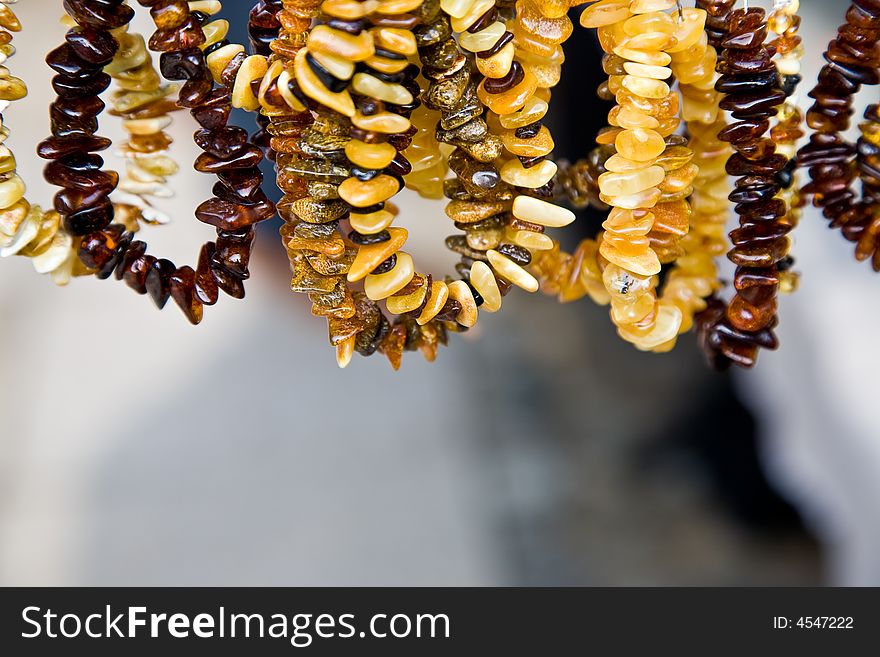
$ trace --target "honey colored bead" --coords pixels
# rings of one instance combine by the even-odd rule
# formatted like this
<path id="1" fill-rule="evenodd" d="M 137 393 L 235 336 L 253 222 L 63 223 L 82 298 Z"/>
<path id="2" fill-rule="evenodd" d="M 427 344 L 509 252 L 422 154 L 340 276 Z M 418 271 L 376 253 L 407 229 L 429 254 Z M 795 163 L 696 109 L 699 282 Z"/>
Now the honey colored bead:
<path id="1" fill-rule="evenodd" d="M 366 73 L 356 73 L 352 79 L 352 86 L 353 90 L 362 95 L 375 98 L 384 102 L 401 105 L 406 105 L 412 103 L 414 99 L 412 95 L 406 88 L 399 84 L 385 82 L 373 76 Z"/>
<path id="2" fill-rule="evenodd" d="M 610 212 L 607 219 L 603 222 L 602 227 L 607 231 L 613 232 L 622 236 L 643 236 L 648 234 L 652 230 L 655 216 L 652 212 L 641 210 L 636 211 L 623 209 L 618 207 L 613 207 Z"/>
<path id="3" fill-rule="evenodd" d="M 475 0 L 440 0 L 440 5 L 443 11 L 453 18 L 459 18 L 465 15 L 472 5 Z"/>
<path id="4" fill-rule="evenodd" d="M 235 81 L 232 94 L 232 103 L 234 107 L 241 108 L 247 111 L 254 111 L 260 108 L 260 103 L 251 86 L 253 80 L 261 79 L 268 70 L 268 63 L 266 57 L 255 55 L 244 60 Z"/>
<path id="5" fill-rule="evenodd" d="M 625 129 L 641 128 L 646 129 L 656 129 L 659 125 L 659 121 L 654 117 L 648 114 L 639 111 L 629 106 L 623 106 L 617 105 L 609 113 L 609 123 Z"/>
<path id="6" fill-rule="evenodd" d="M 378 5 L 376 9 L 377 14 L 391 15 L 402 14 L 416 10 L 421 6 L 423 0 L 378 0 Z"/>
<path id="7" fill-rule="evenodd" d="M 618 332 L 621 337 L 631 343 L 639 349 L 645 351 L 650 351 L 672 340 L 677 336 L 682 320 L 681 310 L 673 305 L 660 303 L 656 317 L 649 330 L 641 330 L 633 326 L 622 326 L 618 328 Z"/>
<path id="8" fill-rule="evenodd" d="M 395 214 L 386 210 L 380 210 L 375 212 L 365 214 L 351 213 L 349 218 L 351 227 L 358 232 L 365 235 L 376 234 L 388 228 L 393 222 L 395 218 Z"/>
<path id="9" fill-rule="evenodd" d="M 613 48 L 613 53 L 627 60 L 653 66 L 666 66 L 671 63 L 672 59 L 670 55 L 661 51 L 648 51 L 635 48 L 628 40 Z"/>
<path id="10" fill-rule="evenodd" d="M 662 81 L 649 78 L 632 75 L 627 75 L 623 77 L 622 86 L 634 94 L 647 98 L 658 99 L 663 98 L 669 94 L 670 90 L 668 84 Z"/>
<path id="11" fill-rule="evenodd" d="M 486 254 L 492 267 L 497 274 L 509 282 L 529 292 L 537 292 L 540 287 L 539 282 L 523 268 L 508 257 L 497 251 L 493 250 L 488 250 Z"/>
<path id="12" fill-rule="evenodd" d="M 346 143 L 345 149 L 346 157 L 354 164 L 365 169 L 374 169 L 376 170 L 386 168 L 396 156 L 397 152 L 395 148 L 386 142 L 374 144 L 370 144 L 357 140 L 353 139 Z"/>
<path id="13" fill-rule="evenodd" d="M 505 76 L 509 72 L 516 54 L 514 43 L 512 42 L 505 45 L 501 50 L 490 57 L 484 59 L 479 57 L 475 58 L 478 71 L 487 78 L 500 78 Z"/>
<path id="14" fill-rule="evenodd" d="M 19 202 L 23 197 L 26 191 L 26 187 L 21 177 L 16 174 L 0 182 L 0 208 L 9 208 Z"/>
<path id="15" fill-rule="evenodd" d="M 682 9 L 682 19 L 676 22 L 676 28 L 674 34 L 676 40 L 675 44 L 666 49 L 669 53 L 676 53 L 686 50 L 698 42 L 704 33 L 707 15 L 703 9 L 689 8 Z"/>
<path id="16" fill-rule="evenodd" d="M 503 181 L 514 186 L 532 189 L 536 189 L 546 184 L 552 180 L 557 171 L 557 165 L 549 160 L 544 160 L 538 164 L 527 169 L 524 167 L 519 159 L 511 159 L 504 164 L 500 170 L 500 174 Z"/>
<path id="17" fill-rule="evenodd" d="M 352 123 L 357 127 L 367 131 L 376 132 L 387 134 L 394 134 L 406 132 L 411 126 L 410 120 L 403 116 L 389 112 L 381 112 L 369 115 L 364 115 L 358 111 L 352 118 Z"/>
<path id="18" fill-rule="evenodd" d="M 478 86 L 478 95 L 481 102 L 492 111 L 500 115 L 509 114 L 522 108 L 528 99 L 533 96 L 537 87 L 537 82 L 533 74 L 525 70 L 523 80 L 510 90 L 496 94 L 491 94 L 485 91 L 485 80 Z"/>
<path id="19" fill-rule="evenodd" d="M 297 54 L 294 61 L 294 68 L 296 79 L 303 93 L 310 98 L 346 116 L 351 117 L 355 115 L 355 106 L 347 90 L 338 93 L 332 92 L 325 87 L 314 73 L 305 58 L 306 50 L 302 49 Z"/>
<path id="20" fill-rule="evenodd" d="M 649 32 L 662 32 L 668 34 L 673 34 L 675 30 L 675 22 L 670 14 L 655 12 L 635 15 L 627 19 L 623 25 L 623 31 L 629 36 L 633 36 Z"/>
<path id="21" fill-rule="evenodd" d="M 665 141 L 658 133 L 652 130 L 640 129 L 621 130 L 616 136 L 614 142 L 618 154 L 630 160 L 645 161 L 653 160 L 661 155 L 666 147 Z"/>
<path id="22" fill-rule="evenodd" d="M 213 21 L 203 26 L 203 32 L 205 36 L 205 42 L 200 47 L 202 50 L 206 50 L 212 46 L 224 40 L 228 34 L 230 26 L 228 21 L 222 19 Z"/>
<path id="23" fill-rule="evenodd" d="M 214 51 L 207 55 L 206 62 L 215 82 L 219 83 L 223 72 L 232 60 L 240 54 L 245 52 L 244 46 L 237 44 L 228 44 Z"/>
<path id="24" fill-rule="evenodd" d="M 375 0 L 367 0 L 362 2 L 358 0 L 325 0 L 321 5 L 321 10 L 331 16 L 345 20 L 352 21 L 365 17 L 377 10 L 379 3 Z"/>
<path id="25" fill-rule="evenodd" d="M 690 219 L 692 212 L 690 204 L 684 200 L 678 200 L 678 201 L 659 203 L 651 210 L 654 217 L 653 229 L 661 232 L 683 236 L 687 234 L 690 223 Z"/>
<path id="26" fill-rule="evenodd" d="M 620 245 L 635 240 L 619 241 L 605 237 L 600 246 L 600 254 L 608 261 L 628 271 L 641 276 L 653 276 L 660 272 L 661 264 L 656 254 L 647 244 L 646 238 L 644 247 L 637 253 L 632 253 L 620 249 Z"/>
<path id="27" fill-rule="evenodd" d="M 351 78 L 354 73 L 355 68 L 355 64 L 351 61 L 345 58 L 319 51 L 314 51 L 311 55 L 316 61 L 334 77 L 340 80 L 347 80 Z"/>
<path id="28" fill-rule="evenodd" d="M 473 0 L 468 4 L 470 5 L 464 13 L 460 16 L 453 16 L 450 21 L 453 32 L 463 33 L 471 27 L 482 16 L 495 7 L 495 0 Z"/>
<path id="29" fill-rule="evenodd" d="M 357 35 L 352 35 L 342 31 L 333 29 L 325 25 L 319 25 L 310 32 L 308 42 L 308 51 L 318 51 L 344 58 L 354 62 L 364 61 L 375 54 L 374 43 L 370 32 L 364 31 Z"/>
<path id="30" fill-rule="evenodd" d="M 336 358 L 338 366 L 341 370 L 347 368 L 351 361 L 355 350 L 356 340 L 356 336 L 351 336 L 340 343 L 336 345 Z"/>
<path id="31" fill-rule="evenodd" d="M 521 138 L 516 136 L 515 132 L 506 132 L 500 135 L 505 148 L 512 154 L 524 157 L 540 157 L 548 154 L 554 149 L 554 143 L 551 135 L 546 126 L 542 126 L 536 136 L 529 138 Z"/>
<path id="32" fill-rule="evenodd" d="M 427 302 L 417 320 L 418 325 L 425 325 L 437 316 L 441 312 L 449 297 L 449 290 L 447 284 L 442 281 L 433 281 Z"/>
<path id="33" fill-rule="evenodd" d="M 629 7 L 630 3 L 628 0 L 601 0 L 589 6 L 581 13 L 579 21 L 582 27 L 589 28 L 598 28 L 604 26 L 622 22 L 632 15 Z"/>
<path id="34" fill-rule="evenodd" d="M 563 207 L 532 197 L 521 195 L 514 200 L 512 211 L 515 217 L 524 221 L 548 227 L 562 227 L 571 224 L 575 219 L 574 213 Z"/>
<path id="35" fill-rule="evenodd" d="M 383 49 L 408 56 L 417 54 L 417 44 L 413 33 L 409 30 L 385 27 L 371 29 L 375 43 Z"/>
<path id="36" fill-rule="evenodd" d="M 347 281 L 354 282 L 361 280 L 367 276 L 383 262 L 399 251 L 403 246 L 408 238 L 408 230 L 399 227 L 387 229 L 391 239 L 382 242 L 360 246 L 347 275 Z"/>
<path id="37" fill-rule="evenodd" d="M 533 251 L 542 251 L 551 250 L 554 244 L 552 239 L 546 235 L 530 231 L 518 230 L 507 228 L 505 231 L 505 239 L 514 244 Z"/>
<path id="38" fill-rule="evenodd" d="M 382 174 L 369 180 L 363 181 L 353 177 L 347 179 L 340 184 L 337 191 L 340 197 L 354 207 L 367 207 L 387 200 L 395 195 L 399 190 L 399 183 L 394 177 Z"/>
<path id="39" fill-rule="evenodd" d="M 675 0 L 632 0 L 629 5 L 630 11 L 634 14 L 646 14 L 656 12 L 662 12 L 674 8 L 676 5 Z"/>
<path id="40" fill-rule="evenodd" d="M 381 274 L 369 274 L 364 281 L 364 291 L 370 300 L 379 301 L 388 298 L 403 289 L 412 279 L 415 273 L 412 257 L 404 251 L 398 251 L 396 255 L 397 261 L 391 271 Z"/>
<path id="41" fill-rule="evenodd" d="M 393 75 L 399 73 L 405 69 L 409 64 L 408 60 L 404 59 L 400 60 L 387 58 L 377 55 L 366 60 L 366 65 L 378 72 Z"/>
<path id="42" fill-rule="evenodd" d="M 500 21 L 496 21 L 484 29 L 476 33 L 471 33 L 465 32 L 460 35 L 459 40 L 459 44 L 463 50 L 476 53 L 486 51 L 493 48 L 506 31 L 506 27 L 504 23 Z"/>
<path id="43" fill-rule="evenodd" d="M 386 304 L 388 311 L 395 315 L 400 315 L 411 312 L 422 306 L 429 291 L 428 285 L 421 285 L 418 289 L 408 294 L 402 295 L 393 295 L 387 299 Z"/>
<path id="44" fill-rule="evenodd" d="M 488 312 L 494 313 L 501 309 L 502 303 L 502 296 L 493 272 L 487 264 L 481 261 L 477 261 L 472 266 L 470 272 L 470 282 L 479 294 L 483 298 L 484 302 L 481 308 Z"/>
<path id="45" fill-rule="evenodd" d="M 500 116 L 499 121 L 500 125 L 506 129 L 514 129 L 528 125 L 540 120 L 546 115 L 549 106 L 547 102 L 540 98 L 533 96 L 516 112 Z"/>
<path id="46" fill-rule="evenodd" d="M 652 188 L 630 195 L 610 197 L 600 193 L 600 200 L 607 204 L 627 209 L 644 209 L 653 208 L 658 202 L 662 195 L 658 188 Z"/>
<path id="47" fill-rule="evenodd" d="M 608 171 L 618 173 L 623 173 L 645 168 L 647 166 L 656 162 L 656 160 L 650 160 L 643 162 L 627 159 L 617 153 L 604 162 L 604 168 Z"/>
<path id="48" fill-rule="evenodd" d="M 662 167 L 652 165 L 644 168 L 622 173 L 607 172 L 600 175 L 598 179 L 600 190 L 603 194 L 610 197 L 622 195 L 631 195 L 656 186 L 663 182 L 666 174 Z"/>
<path id="49" fill-rule="evenodd" d="M 669 67 L 653 66 L 632 62 L 625 62 L 624 67 L 625 71 L 630 75 L 638 77 L 648 78 L 658 80 L 666 80 L 671 76 L 672 72 Z"/>
<path id="50" fill-rule="evenodd" d="M 461 309 L 456 317 L 456 321 L 463 326 L 467 328 L 471 328 L 476 324 L 478 317 L 478 309 L 472 293 L 469 286 L 464 281 L 458 280 L 448 284 L 448 297 L 461 305 Z"/>

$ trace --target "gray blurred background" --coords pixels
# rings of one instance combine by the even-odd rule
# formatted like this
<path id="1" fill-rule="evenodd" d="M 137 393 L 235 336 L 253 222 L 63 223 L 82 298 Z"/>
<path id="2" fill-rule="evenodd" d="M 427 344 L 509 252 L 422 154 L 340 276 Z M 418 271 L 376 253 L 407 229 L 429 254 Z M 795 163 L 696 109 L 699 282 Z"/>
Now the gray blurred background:
<path id="1" fill-rule="evenodd" d="M 287 261 L 273 225 L 261 231 L 246 302 L 223 299 L 195 329 L 171 306 L 163 313 L 116 281 L 80 280 L 61 290 L 17 257 L 0 262 L 0 585 L 735 585 L 880 584 L 880 433 L 876 425 L 876 378 L 880 357 L 875 341 L 880 281 L 816 215 L 808 212 L 795 240 L 802 290 L 782 301 L 781 351 L 763 355 L 757 371 L 721 377 L 707 370 L 688 335 L 669 356 L 642 355 L 616 339 L 605 309 L 512 293 L 499 316 L 482 316 L 480 331 L 455 339 L 432 366 L 407 353 L 402 371 L 394 374 L 383 358 L 356 359 L 347 371 L 337 370 L 322 321 L 311 317 L 303 300 L 288 292 Z M 33 147 L 48 132 L 49 70 L 40 59 L 62 40 L 59 1 L 25 0 L 15 5 L 26 30 L 8 67 L 28 82 L 32 95 L 4 113 L 32 202 L 52 203 Z M 176 121 L 174 154 L 184 165 L 176 198 L 161 205 L 175 216 L 172 225 L 143 232 L 153 252 L 190 264 L 212 231 L 192 218 L 192 208 L 210 194 L 211 179 L 188 170 L 198 152 L 189 137 L 195 124 L 182 112 Z M 586 85 L 571 60 L 596 57 L 591 34 L 577 28 L 554 118 L 563 155 L 575 159 L 592 146 L 574 119 Z M 414 255 L 435 273 L 453 264 L 441 245 L 450 228 L 439 203 L 427 204 L 410 195 L 401 204 Z M 821 63 L 821 52 L 843 17 L 846 1 L 802 2 L 807 56 L 802 100 Z M 227 2 L 229 17 L 244 21 L 249 1 Z M 101 133 L 121 137 L 115 118 L 104 118 Z M 861 108 L 878 97 L 870 88 L 858 98 Z M 149 30 L 148 17 L 139 9 L 138 27 Z"/>

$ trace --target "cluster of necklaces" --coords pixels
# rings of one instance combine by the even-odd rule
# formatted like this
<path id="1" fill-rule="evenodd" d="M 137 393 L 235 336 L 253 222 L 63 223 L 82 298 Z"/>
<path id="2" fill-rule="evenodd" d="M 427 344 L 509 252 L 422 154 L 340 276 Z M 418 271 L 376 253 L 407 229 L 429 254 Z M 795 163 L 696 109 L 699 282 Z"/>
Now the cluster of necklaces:
<path id="1" fill-rule="evenodd" d="M 809 97 L 814 101 L 804 117 L 793 98 L 801 82 L 798 0 L 776 0 L 771 12 L 725 0 L 697 0 L 694 7 L 667 0 L 257 0 L 249 16 L 247 45 L 230 43 L 220 0 L 64 0 L 68 30 L 63 44 L 46 56 L 56 97 L 49 109 L 51 135 L 36 147 L 48 182 L 59 188 L 49 210 L 30 204 L 11 149 L 0 145 L 0 256 L 30 257 L 35 269 L 63 286 L 76 276 L 116 279 L 162 308 L 171 300 L 194 325 L 224 296 L 243 299 L 256 224 L 278 216 L 292 272 L 291 290 L 308 296 L 313 316 L 325 318 L 338 365 L 379 352 L 397 369 L 405 352 L 418 351 L 432 361 L 450 335 L 474 327 L 481 311 L 496 313 L 513 288 L 607 305 L 619 336 L 642 351 L 667 352 L 683 333 L 693 332 L 713 367 L 753 366 L 761 349 L 776 349 L 777 296 L 797 289 L 790 239 L 805 204 L 811 201 L 855 247 L 855 255 L 880 271 L 880 114 L 877 103 L 866 107 L 857 144 L 846 139 L 859 88 L 880 83 L 880 0 L 852 0 Z M 561 70 L 577 7 L 581 28 L 597 31 L 606 78 L 597 95 L 613 104 L 606 125 L 575 163 L 553 162 L 554 139 L 544 123 Z M 212 195 L 194 210 L 195 219 L 216 228 L 216 239 L 201 246 L 192 266 L 151 254 L 142 233 L 169 220 L 155 202 L 171 195 L 180 167 L 170 153 L 172 115 L 185 108 L 198 124 L 196 171 L 215 177 Z M 442 206 L 455 231 L 444 244 L 461 257 L 452 272 L 424 272 L 406 249 L 408 231 L 397 223 L 394 197 L 406 187 Z M 16 0 L 0 0 L 0 105 L 24 100 L 27 82 L 14 76 L 14 36 L 24 28 L 14 13 Z M 606 213 L 601 231 L 569 253 L 560 248 L 559 234 L 587 204 Z M 115 145 L 98 132 L 106 101 L 126 132 L 124 174 L 108 170 L 100 153 Z M 265 157 L 275 162 L 281 202 L 268 199 L 259 166 Z M 156 31 L 144 37 L 128 29 L 137 11 L 149 11 Z M 233 107 L 254 113 L 252 132 L 229 123 Z M 736 266 L 727 282 L 718 269 L 724 255 Z M 2 121 L 0 143 L 11 133 Z"/>

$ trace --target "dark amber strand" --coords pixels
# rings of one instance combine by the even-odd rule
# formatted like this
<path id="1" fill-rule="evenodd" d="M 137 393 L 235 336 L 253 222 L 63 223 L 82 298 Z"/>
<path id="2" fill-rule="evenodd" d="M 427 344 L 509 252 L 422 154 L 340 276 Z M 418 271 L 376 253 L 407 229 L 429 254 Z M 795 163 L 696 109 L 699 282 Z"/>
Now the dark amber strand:
<path id="1" fill-rule="evenodd" d="M 727 173 L 738 178 L 730 198 L 739 217 L 739 227 L 730 233 L 732 248 L 727 257 L 737 265 L 734 281 L 735 294 L 726 307 L 716 297 L 697 320 L 700 343 L 713 365 L 724 366 L 730 363 L 745 367 L 754 366 L 760 348 L 774 349 L 777 345 L 773 330 L 776 324 L 777 296 L 779 281 L 778 263 L 787 257 L 789 224 L 784 221 L 786 210 L 785 202 L 775 197 L 781 188 L 780 175 L 788 163 L 784 156 L 775 153 L 775 144 L 764 137 L 769 128 L 769 120 L 787 96 L 781 89 L 772 54 L 764 45 L 767 30 L 763 9 L 753 9 L 731 11 L 727 17 L 727 34 L 715 36 L 723 48 L 718 69 L 722 74 L 715 87 L 725 95 L 720 104 L 736 120 L 718 136 L 735 148 L 726 166 Z"/>
<path id="2" fill-rule="evenodd" d="M 51 161 L 47 166 L 44 174 L 47 181 L 63 189 L 55 195 L 54 205 L 69 232 L 77 236 L 104 229 L 112 222 L 114 211 L 109 195 L 116 187 L 120 176 L 115 172 L 101 170 L 105 161 L 95 152 L 103 150 L 104 139 L 96 136 L 99 115 L 105 107 L 98 95 L 110 85 L 110 76 L 103 72 L 103 67 L 110 63 L 119 47 L 110 31 L 129 24 L 135 12 L 121 0 L 107 1 L 98 6 L 83 0 L 68 0 L 65 4 L 68 12 L 79 25 L 66 33 L 64 44 L 47 55 L 46 61 L 56 74 L 52 82 L 59 95 L 50 107 L 51 137 L 39 145 L 38 152 L 40 156 Z"/>
<path id="3" fill-rule="evenodd" d="M 799 165 L 807 169 L 811 181 L 802 189 L 803 194 L 812 196 L 813 205 L 821 208 L 832 228 L 838 228 L 847 240 L 856 243 L 855 255 L 858 260 L 870 260 L 875 271 L 880 271 L 880 240 L 876 223 L 876 203 L 872 203 L 863 186 L 863 197 L 859 197 L 852 185 L 862 164 L 857 163 L 857 148 L 841 134 L 848 129 L 853 111 L 853 97 L 863 84 L 876 85 L 880 80 L 880 51 L 877 46 L 880 35 L 880 0 L 854 0 L 846 14 L 846 20 L 824 54 L 827 63 L 820 71 L 817 84 L 809 95 L 815 101 L 807 113 L 807 123 L 814 130 L 809 141 L 798 153 Z"/>
<path id="4" fill-rule="evenodd" d="M 728 30 L 728 26 L 729 16 L 737 0 L 696 0 L 696 7 L 705 10 L 707 14 L 706 25 L 706 32 L 709 44 L 720 52 L 723 48 L 722 43 L 726 37 Z"/>
<path id="5" fill-rule="evenodd" d="M 279 38 L 281 27 L 279 16 L 283 8 L 281 0 L 258 0 L 249 14 L 248 31 L 252 53 L 269 57 L 272 53 L 272 44 Z M 262 149 L 267 159 L 274 160 L 274 152 L 271 147 L 271 136 L 268 131 L 270 120 L 265 114 L 258 112 L 255 117 L 260 130 L 252 136 L 251 141 Z"/>
<path id="6" fill-rule="evenodd" d="M 201 23 L 206 17 L 190 13 L 188 3 L 180 0 L 138 0 L 141 5 L 150 8 L 157 29 L 150 41 L 151 48 L 162 53 L 161 70 L 165 78 L 184 81 L 178 102 L 183 107 L 189 108 L 202 129 L 195 134 L 195 142 L 205 151 L 196 162 L 197 170 L 217 174 L 219 181 L 214 189 L 215 196 L 195 210 L 197 218 L 216 227 L 218 232 L 217 241 L 203 246 L 196 269 L 186 266 L 179 267 L 169 260 L 146 254 L 146 244 L 137 240 L 120 225 L 112 225 L 84 236 L 80 250 L 81 259 L 103 279 L 114 273 L 139 294 L 148 294 L 161 309 L 171 297 L 192 324 L 202 321 L 204 305 L 217 303 L 220 289 L 235 298 L 243 298 L 254 234 L 253 224 L 273 216 L 274 208 L 261 190 L 262 178 L 258 168 L 262 155 L 259 149 L 248 142 L 246 131 L 227 126 L 231 109 L 229 87 L 242 60 L 234 60 L 223 73 L 223 85 L 216 87 L 200 47 L 206 41 Z"/>

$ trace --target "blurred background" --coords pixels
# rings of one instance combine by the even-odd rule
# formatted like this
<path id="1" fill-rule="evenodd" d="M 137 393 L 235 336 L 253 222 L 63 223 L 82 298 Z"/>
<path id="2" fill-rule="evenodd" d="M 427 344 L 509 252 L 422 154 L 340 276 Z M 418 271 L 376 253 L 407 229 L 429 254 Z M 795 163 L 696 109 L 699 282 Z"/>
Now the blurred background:
<path id="1" fill-rule="evenodd" d="M 604 308 L 512 293 L 501 316 L 482 316 L 480 331 L 455 339 L 433 365 L 410 353 L 396 374 L 382 357 L 355 360 L 347 371 L 337 370 L 322 321 L 311 317 L 302 299 L 288 292 L 287 260 L 274 225 L 262 225 L 246 302 L 224 298 L 195 329 L 171 306 L 163 313 L 116 281 L 79 280 L 60 290 L 19 257 L 0 261 L 0 585 L 880 585 L 880 435 L 875 414 L 880 353 L 875 344 L 880 281 L 867 265 L 854 262 L 852 247 L 809 210 L 798 231 L 794 253 L 803 274 L 801 290 L 781 302 L 780 351 L 763 355 L 756 371 L 719 375 L 707 370 L 689 335 L 671 355 L 645 356 L 618 340 Z M 49 71 L 41 58 L 62 41 L 59 0 L 28 0 L 15 5 L 25 29 L 9 68 L 29 83 L 30 98 L 11 107 L 4 116 L 32 202 L 52 203 L 33 148 L 48 133 Z M 600 73 L 593 34 L 576 27 L 553 117 L 559 157 L 583 158 L 606 114 L 592 93 Z M 174 127 L 176 156 L 183 165 L 176 198 L 161 205 L 175 216 L 172 225 L 143 231 L 153 252 L 190 264 L 212 231 L 192 218 L 192 208 L 210 194 L 211 178 L 192 172 L 194 121 L 181 112 Z M 441 245 L 450 228 L 440 206 L 407 195 L 401 205 L 413 252 L 431 271 L 449 271 L 453 261 Z M 801 5 L 806 56 L 802 102 L 848 2 L 812 0 Z M 228 18 L 244 25 L 249 2 L 228 2 Z M 101 133 L 121 138 L 118 122 L 107 115 Z M 858 107 L 877 100 L 877 88 L 863 91 Z M 596 228 L 587 217 L 569 239 Z M 149 17 L 139 8 L 138 28 L 149 31 Z"/>

